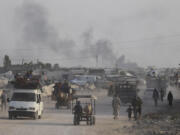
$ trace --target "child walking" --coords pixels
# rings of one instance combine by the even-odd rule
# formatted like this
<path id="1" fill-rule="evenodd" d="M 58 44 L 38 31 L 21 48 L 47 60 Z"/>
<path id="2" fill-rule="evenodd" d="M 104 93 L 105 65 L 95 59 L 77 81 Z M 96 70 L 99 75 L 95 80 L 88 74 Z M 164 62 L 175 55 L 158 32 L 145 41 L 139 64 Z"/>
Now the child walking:
<path id="1" fill-rule="evenodd" d="M 132 110 L 132 108 L 130 104 L 128 108 L 127 107 L 128 116 L 129 120 L 131 120 Z"/>

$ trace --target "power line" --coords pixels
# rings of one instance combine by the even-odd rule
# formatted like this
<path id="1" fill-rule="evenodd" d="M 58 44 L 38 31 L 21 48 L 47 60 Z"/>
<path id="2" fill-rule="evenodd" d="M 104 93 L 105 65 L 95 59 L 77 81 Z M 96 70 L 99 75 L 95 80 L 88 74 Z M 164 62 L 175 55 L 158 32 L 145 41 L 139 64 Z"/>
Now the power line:
<path id="1" fill-rule="evenodd" d="M 171 38 L 180 37 L 180 34 L 176 34 L 174 35 L 166 35 L 154 37 L 146 38 L 139 39 L 135 40 L 131 40 L 121 41 L 118 43 L 130 43 L 139 42 L 148 41 L 156 39 L 160 40 L 161 39 L 166 39 Z"/>

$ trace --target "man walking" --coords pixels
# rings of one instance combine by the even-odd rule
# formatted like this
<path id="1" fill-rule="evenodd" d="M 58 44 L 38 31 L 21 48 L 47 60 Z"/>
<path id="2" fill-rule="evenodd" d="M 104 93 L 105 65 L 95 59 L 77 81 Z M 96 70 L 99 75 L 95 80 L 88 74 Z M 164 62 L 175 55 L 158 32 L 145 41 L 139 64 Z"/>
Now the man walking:
<path id="1" fill-rule="evenodd" d="M 80 118 L 82 114 L 83 110 L 81 104 L 80 100 L 79 102 L 78 100 L 77 102 L 74 108 L 73 107 L 74 113 L 74 120 L 75 124 L 79 125 L 80 123 Z"/>
<path id="2" fill-rule="evenodd" d="M 120 107 L 120 99 L 117 95 L 113 97 L 112 103 L 113 111 L 114 119 L 118 119 L 119 115 Z"/>
<path id="3" fill-rule="evenodd" d="M 2 111 L 6 110 L 7 100 L 7 95 L 4 90 L 1 96 L 1 109 Z"/>
<path id="4" fill-rule="evenodd" d="M 163 99 L 165 95 L 164 91 L 161 87 L 160 92 L 161 100 L 163 103 Z"/>
<path id="5" fill-rule="evenodd" d="M 133 99 L 131 105 L 132 103 L 133 111 L 134 119 L 137 120 L 137 97 L 136 95 Z"/>
<path id="6" fill-rule="evenodd" d="M 137 100 L 137 108 L 138 118 L 141 118 L 142 109 L 142 105 L 143 103 L 140 97 L 138 95 Z"/>
<path id="7" fill-rule="evenodd" d="M 158 104 L 159 94 L 156 88 L 155 88 L 153 92 L 153 97 L 155 106 L 156 108 Z"/>
<path id="8" fill-rule="evenodd" d="M 172 106 L 173 98 L 173 94 L 172 96 L 171 90 L 168 94 L 168 95 L 167 99 L 168 97 L 169 106 Z"/>

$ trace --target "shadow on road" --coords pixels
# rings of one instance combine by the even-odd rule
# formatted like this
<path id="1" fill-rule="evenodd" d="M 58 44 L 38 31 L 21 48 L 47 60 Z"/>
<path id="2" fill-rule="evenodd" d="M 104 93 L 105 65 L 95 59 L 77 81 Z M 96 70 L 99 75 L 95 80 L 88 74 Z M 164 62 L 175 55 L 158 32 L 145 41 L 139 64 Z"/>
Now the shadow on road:
<path id="1" fill-rule="evenodd" d="M 73 124 L 69 123 L 49 123 L 45 122 L 47 123 L 43 122 L 33 122 L 29 123 L 21 123 L 24 125 L 28 125 L 41 126 L 73 126 Z"/>
<path id="2" fill-rule="evenodd" d="M 0 117 L 0 120 L 8 120 L 10 118 L 6 117 Z"/>

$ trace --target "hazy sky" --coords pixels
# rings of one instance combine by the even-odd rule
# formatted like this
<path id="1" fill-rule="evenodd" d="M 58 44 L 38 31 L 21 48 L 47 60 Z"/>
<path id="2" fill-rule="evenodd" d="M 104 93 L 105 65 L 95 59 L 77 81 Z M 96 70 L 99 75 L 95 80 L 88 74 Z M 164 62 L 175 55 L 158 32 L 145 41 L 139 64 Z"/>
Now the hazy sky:
<path id="1" fill-rule="evenodd" d="M 59 52 L 55 52 L 47 48 L 47 46 L 43 47 L 38 47 L 42 50 L 37 50 L 36 46 L 31 47 L 27 47 L 22 36 L 22 27 L 30 21 L 31 17 L 26 17 L 27 21 L 23 22 L 19 18 L 23 4 L 30 2 L 43 8 L 45 18 L 48 20 L 48 29 L 50 25 L 53 29 L 52 33 L 56 36 L 60 38 L 63 45 L 67 45 L 69 42 L 75 46 L 75 50 L 81 49 L 83 46 L 83 41 L 82 34 L 92 28 L 93 34 L 93 41 L 101 39 L 105 39 L 111 42 L 111 46 L 115 55 L 118 57 L 124 54 L 129 61 L 137 62 L 141 66 L 155 65 L 160 67 L 165 66 L 177 66 L 180 62 L 180 7 L 180 0 L 169 1 L 171 0 L 33 0 L 0 0 L 0 44 L 1 48 L 0 59 L 2 59 L 3 55 L 8 54 L 16 63 L 20 63 L 23 58 L 28 61 L 38 59 L 54 63 L 57 62 L 63 65 L 70 65 L 75 62 L 79 61 L 81 62 L 75 65 L 86 65 L 90 66 L 95 62 L 90 63 L 78 56 L 77 58 L 72 55 L 71 50 L 67 50 Z M 67 57 L 62 56 L 62 52 L 73 56 Z M 54 37 L 49 40 L 56 40 Z M 45 37 L 49 37 L 48 33 Z M 42 17 L 37 15 L 37 17 Z"/>

